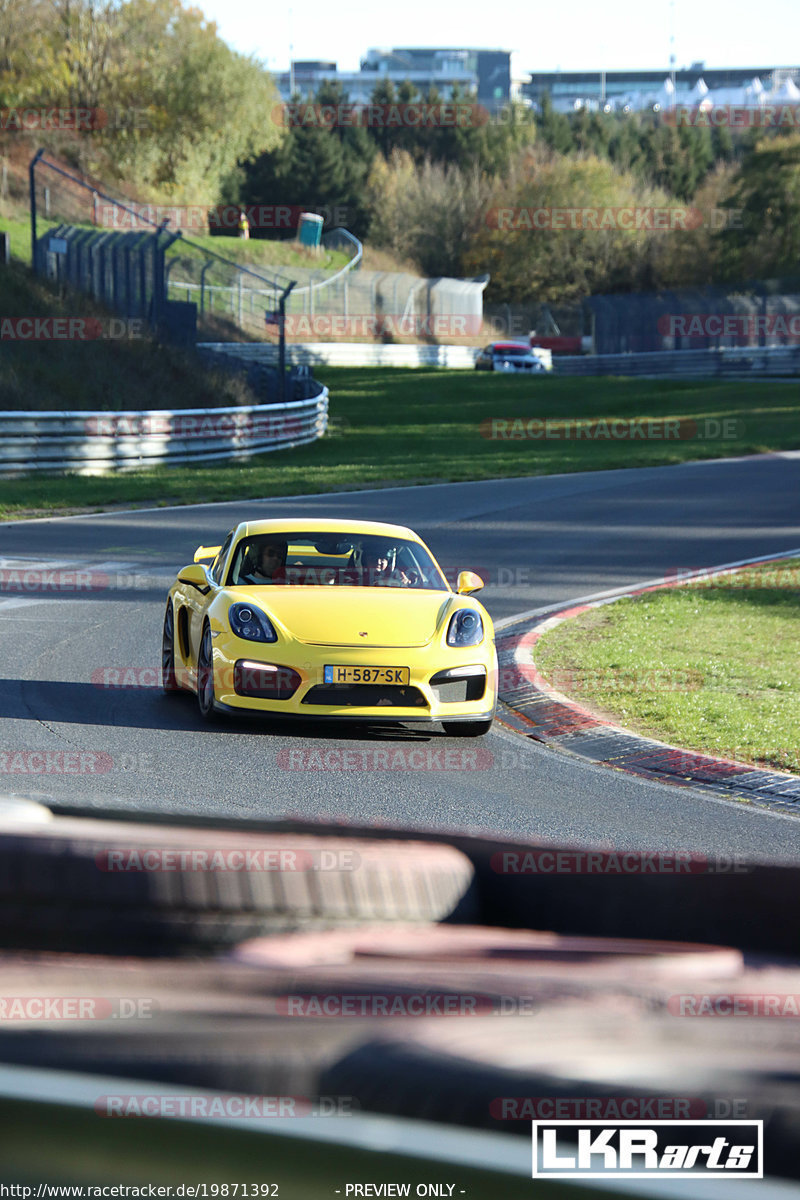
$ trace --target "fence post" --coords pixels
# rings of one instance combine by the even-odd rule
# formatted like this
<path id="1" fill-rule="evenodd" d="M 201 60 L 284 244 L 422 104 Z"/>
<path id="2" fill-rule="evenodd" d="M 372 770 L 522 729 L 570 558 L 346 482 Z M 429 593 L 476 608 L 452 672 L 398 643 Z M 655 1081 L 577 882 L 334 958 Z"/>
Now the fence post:
<path id="1" fill-rule="evenodd" d="M 205 311 L 205 278 L 207 270 L 213 265 L 213 260 L 207 259 L 201 270 L 201 281 L 200 288 L 201 292 L 200 299 L 200 314 L 202 318 Z M 213 310 L 213 296 L 210 296 L 211 302 L 210 306 Z"/>
<path id="2" fill-rule="evenodd" d="M 146 262 L 147 241 L 145 240 L 139 250 L 139 296 L 141 309 L 141 313 L 145 320 L 150 321 L 152 314 L 148 311 L 147 298 L 147 285 Z"/>
<path id="3" fill-rule="evenodd" d="M 126 317 L 132 318 L 134 314 L 131 310 L 131 288 L 130 253 L 131 247 L 129 243 L 125 241 L 124 246 L 124 281 L 125 313 Z"/>
<path id="4" fill-rule="evenodd" d="M 101 241 L 98 246 L 98 260 L 99 264 L 98 271 L 98 289 L 100 300 L 107 301 L 106 280 L 106 245 Z"/>
<path id="5" fill-rule="evenodd" d="M 287 384 L 286 375 L 285 325 L 285 309 L 287 297 L 295 285 L 292 281 L 282 293 L 279 299 L 279 376 L 282 399 L 286 401 Z"/>
<path id="6" fill-rule="evenodd" d="M 35 169 L 38 162 L 44 153 L 44 149 L 40 148 L 29 164 L 29 180 L 31 227 L 31 261 L 34 272 L 38 274 L 36 250 L 37 246 L 37 216 L 35 186 Z"/>

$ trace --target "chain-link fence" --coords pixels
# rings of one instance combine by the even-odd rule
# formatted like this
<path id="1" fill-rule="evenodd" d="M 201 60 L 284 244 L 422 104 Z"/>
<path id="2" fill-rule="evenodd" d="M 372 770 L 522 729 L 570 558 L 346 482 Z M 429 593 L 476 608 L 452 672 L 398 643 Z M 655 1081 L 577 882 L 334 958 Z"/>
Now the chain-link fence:
<path id="1" fill-rule="evenodd" d="M 295 287 L 287 299 L 287 333 L 296 341 L 316 342 L 320 340 L 455 343 L 481 337 L 483 321 L 483 292 L 487 280 L 429 279 L 407 273 L 360 270 L 340 277 L 324 289 L 312 281 Z"/>
<path id="2" fill-rule="evenodd" d="M 715 349 L 740 346 L 758 348 L 800 345 L 800 279 L 750 281 L 745 285 L 727 288 L 708 287 L 626 295 L 603 295 L 590 297 L 586 303 L 591 322 L 594 354 L 610 354 Z"/>
<path id="3" fill-rule="evenodd" d="M 269 274 L 248 263 L 236 263 L 188 236 L 158 209 L 132 202 L 76 175 L 38 152 L 30 166 L 30 194 L 33 265 L 38 274 L 95 296 L 126 317 L 143 317 L 153 328 L 187 344 L 196 341 L 196 321 L 216 318 L 223 328 L 227 321 L 239 330 L 264 335 L 266 313 L 275 309 L 294 284 L 294 278 Z"/>
<path id="4" fill-rule="evenodd" d="M 495 303 L 484 307 L 484 328 L 493 340 L 509 339 L 527 342 L 530 336 L 552 339 L 556 338 L 579 339 L 584 332 L 585 318 L 581 302 L 566 305 L 552 305 L 545 303 Z"/>
<path id="5" fill-rule="evenodd" d="M 345 252 L 348 260 L 337 268 L 261 266 L 230 260 L 207 243 L 219 240 L 221 248 L 227 239 L 195 240 L 186 230 L 211 232 L 215 209 L 141 205 L 81 177 L 39 153 L 31 165 L 31 199 L 35 268 L 42 274 L 94 295 L 125 316 L 142 317 L 179 340 L 194 341 L 193 329 L 199 320 L 204 341 L 277 338 L 282 308 L 288 341 L 369 340 L 465 344 L 485 338 L 483 295 L 489 276 L 473 279 L 423 278 L 410 273 L 362 270 L 362 244 L 345 229 L 331 229 L 322 239 L 323 250 Z"/>

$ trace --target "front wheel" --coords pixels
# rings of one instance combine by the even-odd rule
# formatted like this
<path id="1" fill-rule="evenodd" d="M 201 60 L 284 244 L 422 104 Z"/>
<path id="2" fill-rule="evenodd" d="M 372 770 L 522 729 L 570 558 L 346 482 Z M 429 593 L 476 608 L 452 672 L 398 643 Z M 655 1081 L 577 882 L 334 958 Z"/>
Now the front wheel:
<path id="1" fill-rule="evenodd" d="M 168 599 L 164 621 L 162 637 L 161 674 L 163 691 L 167 694 L 173 694 L 180 690 L 175 673 L 174 630 L 174 614 L 172 600 Z"/>
<path id="2" fill-rule="evenodd" d="M 452 722 L 443 722 L 443 727 L 446 734 L 450 736 L 465 737 L 478 737 L 486 735 L 492 728 L 493 718 L 483 720 Z"/>
<path id="3" fill-rule="evenodd" d="M 214 691 L 213 650 L 210 626 L 206 624 L 204 628 L 198 654 L 197 671 L 197 689 L 198 703 L 201 716 L 205 719 L 211 719 L 214 714 Z"/>

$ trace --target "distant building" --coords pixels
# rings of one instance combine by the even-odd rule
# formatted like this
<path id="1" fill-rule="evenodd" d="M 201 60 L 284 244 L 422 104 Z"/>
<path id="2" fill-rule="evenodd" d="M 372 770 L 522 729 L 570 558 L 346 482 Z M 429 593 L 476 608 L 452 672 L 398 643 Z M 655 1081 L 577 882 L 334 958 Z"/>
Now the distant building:
<path id="1" fill-rule="evenodd" d="M 528 81 L 522 84 L 522 95 L 537 109 L 547 94 L 555 111 L 568 112 L 585 107 L 594 110 L 641 110 L 658 106 L 662 108 L 675 104 L 698 103 L 707 97 L 707 103 L 743 104 L 759 102 L 758 96 L 769 97 L 786 92 L 791 98 L 795 85 L 800 84 L 800 67 L 738 68 L 707 69 L 704 62 L 696 62 L 690 67 L 671 72 L 667 70 L 557 72 L 532 72 Z"/>
<path id="2" fill-rule="evenodd" d="M 277 74 L 276 81 L 282 100 L 290 100 L 293 90 L 304 97 L 314 92 L 322 81 L 337 81 L 351 103 L 368 103 L 378 81 L 389 80 L 397 86 L 408 80 L 423 95 L 434 87 L 444 99 L 448 99 L 454 89 L 477 94 L 477 101 L 491 111 L 507 106 L 511 98 L 522 99 L 522 87 L 528 76 L 517 71 L 511 52 L 502 50 L 451 48 L 401 48 L 373 49 L 367 51 L 357 72 L 340 72 L 335 62 L 319 61 L 294 61 L 291 70 Z"/>
<path id="3" fill-rule="evenodd" d="M 378 81 L 389 80 L 397 86 L 408 80 L 423 96 L 433 87 L 446 101 L 455 89 L 477 95 L 478 102 L 493 113 L 513 100 L 538 110 L 546 94 L 557 112 L 571 112 L 584 107 L 595 111 L 635 111 L 667 108 L 677 104 L 758 104 L 778 99 L 787 104 L 800 100 L 800 67 L 754 67 L 707 69 L 703 61 L 679 70 L 653 70 L 556 72 L 529 72 L 520 70 L 518 53 L 495 49 L 443 48 L 369 48 L 356 72 L 339 72 L 336 62 L 323 60 L 299 60 L 275 77 L 281 99 L 287 101 L 297 92 L 304 98 L 314 93 L 323 81 L 337 81 L 350 103 L 367 104 Z"/>

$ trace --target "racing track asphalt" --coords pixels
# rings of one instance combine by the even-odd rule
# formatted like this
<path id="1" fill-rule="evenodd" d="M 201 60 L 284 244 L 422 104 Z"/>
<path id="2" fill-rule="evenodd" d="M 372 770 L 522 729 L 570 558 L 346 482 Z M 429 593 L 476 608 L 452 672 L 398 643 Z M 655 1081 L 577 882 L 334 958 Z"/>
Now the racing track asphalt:
<path id="1" fill-rule="evenodd" d="M 191 559 L 196 544 L 217 542 L 239 519 L 299 514 L 383 519 L 411 525 L 425 538 L 445 568 L 471 568 L 489 576 L 483 599 L 495 619 L 668 573 L 782 551 L 800 545 L 800 452 L 731 460 L 639 469 L 103 514 L 0 525 L 0 568 L 24 562 L 95 570 L 94 582 L 121 583 L 85 593 L 21 592 L 0 595 L 0 752 L 52 751 L 50 759 L 0 758 L 5 765 L 48 765 L 48 774 L 0 774 L 0 790 L 94 808 L 126 808 L 258 818 L 293 816 L 509 835 L 621 848 L 670 849 L 800 862 L 800 821 L 617 773 L 547 749 L 498 726 L 483 740 L 449 739 L 437 731 L 366 732 L 357 726 L 290 725 L 228 720 L 206 729 L 190 696 L 165 698 L 157 688 L 109 689 L 91 681 L 106 668 L 148 670 L 151 683 L 158 663 L 161 622 L 169 576 Z M 301 751 L 356 751 L 368 765 L 371 752 L 386 749 L 457 752 L 465 769 L 289 769 Z M 64 773 L 81 765 L 105 767 L 98 773 Z M 76 750 L 104 756 L 81 760 Z M 478 769 L 465 768 L 479 750 Z"/>

